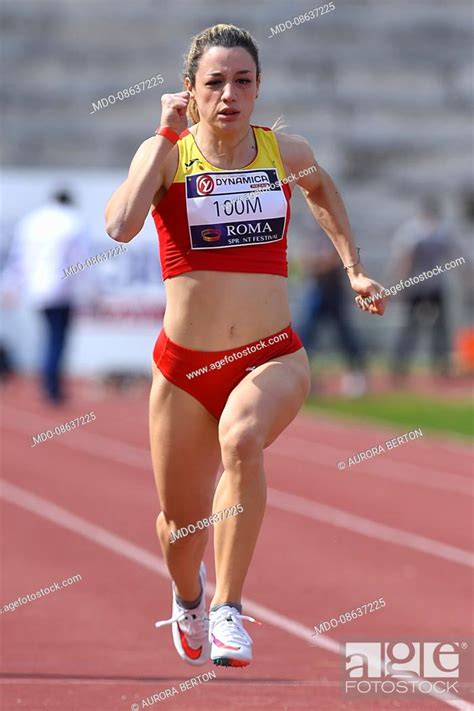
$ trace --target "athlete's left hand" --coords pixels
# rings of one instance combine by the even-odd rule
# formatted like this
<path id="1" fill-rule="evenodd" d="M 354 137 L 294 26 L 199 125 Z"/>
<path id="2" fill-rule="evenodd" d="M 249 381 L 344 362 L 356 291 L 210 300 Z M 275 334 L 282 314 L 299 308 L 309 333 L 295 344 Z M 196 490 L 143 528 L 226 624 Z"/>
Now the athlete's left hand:
<path id="1" fill-rule="evenodd" d="M 352 289 L 359 295 L 355 297 L 355 302 L 359 308 L 372 314 L 383 315 L 388 297 L 384 295 L 386 290 L 380 283 L 362 274 L 352 275 L 349 274 L 349 277 Z M 368 303 L 367 300 L 370 296 L 374 300 Z"/>

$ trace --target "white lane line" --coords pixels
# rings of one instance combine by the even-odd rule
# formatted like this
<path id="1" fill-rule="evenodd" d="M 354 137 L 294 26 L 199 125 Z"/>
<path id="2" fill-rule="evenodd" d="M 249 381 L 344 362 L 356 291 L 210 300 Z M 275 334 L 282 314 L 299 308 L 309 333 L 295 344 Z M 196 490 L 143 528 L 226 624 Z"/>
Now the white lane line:
<path id="1" fill-rule="evenodd" d="M 115 553 L 156 573 L 169 580 L 170 576 L 163 560 L 157 556 L 121 537 L 76 515 L 57 505 L 22 488 L 0 479 L 0 496 L 8 502 L 35 514 L 83 537 Z M 301 639 L 306 643 L 336 654 L 345 655 L 345 647 L 325 634 L 312 638 L 311 629 L 252 600 L 244 597 L 243 604 L 248 612 L 261 620 Z M 460 711 L 472 711 L 474 707 L 463 700 L 458 699 L 451 695 L 443 698 L 432 692 L 430 696 Z M 215 588 L 213 584 L 206 582 L 206 594 L 212 595 Z"/>
<path id="2" fill-rule="evenodd" d="M 337 462 L 343 461 L 347 462 L 350 456 L 354 457 L 358 452 L 350 451 L 344 448 L 338 448 L 316 441 L 311 441 L 304 438 L 291 435 L 285 435 L 267 450 L 271 454 L 293 458 L 319 465 L 324 465 L 332 468 L 338 477 L 354 476 L 359 473 L 373 476 L 379 479 L 383 478 L 410 483 L 422 487 L 437 489 L 463 494 L 474 497 L 474 481 L 464 476 L 456 474 L 449 474 L 433 468 L 431 464 L 425 468 L 400 460 L 395 461 L 386 456 L 388 452 L 379 455 L 372 460 L 346 468 L 343 473 L 337 470 Z M 290 453 L 285 445 L 292 447 Z"/>
<path id="3" fill-rule="evenodd" d="M 348 530 L 355 533 L 390 544 L 397 545 L 455 563 L 474 568 L 474 555 L 467 551 L 436 540 L 398 529 L 343 510 L 295 495 L 269 488 L 267 501 L 270 506 L 320 522 Z M 125 444 L 117 440 L 91 432 L 81 431 L 55 437 L 54 441 L 72 449 L 88 452 L 94 456 L 143 469 L 151 473 L 152 469 L 149 451 Z M 22 413 L 21 419 L 12 417 L 7 421 L 18 430 L 31 432 L 30 418 L 37 424 L 38 416 Z M 50 441 L 38 446 L 47 447 Z"/>
<path id="4" fill-rule="evenodd" d="M 334 469 L 334 473 L 340 478 L 357 473 L 416 485 L 416 486 L 466 495 L 474 497 L 474 478 L 457 474 L 449 474 L 432 466 L 424 467 L 402 460 L 393 461 L 384 454 L 357 465 L 352 470 L 349 466 L 341 473 L 337 468 L 337 461 L 348 460 L 348 456 L 354 456 L 357 452 L 337 448 L 319 441 L 286 433 L 267 449 L 266 453 L 271 456 L 280 456 Z M 31 413 L 6 408 L 10 413 L 4 424 L 8 427 L 9 422 L 15 421 L 17 425 L 16 429 L 21 429 L 26 432 L 37 434 L 45 428 L 44 420 Z M 134 447 L 117 442 L 124 460 L 133 465 L 137 459 L 142 459 L 144 451 Z M 384 457 L 383 466 L 377 466 L 380 457 Z M 25 421 L 31 421 L 30 429 L 24 425 Z M 13 415 L 14 411 L 21 417 L 22 422 Z M 151 458 L 147 451 L 149 463 Z"/>
<path id="5" fill-rule="evenodd" d="M 469 552 L 435 540 L 411 533 L 352 514 L 334 507 L 305 499 L 301 497 L 269 488 L 267 500 L 270 505 L 288 512 L 306 516 L 314 520 L 336 526 L 364 536 L 404 547 L 473 568 L 474 564 L 474 555 Z"/>
<path id="6" fill-rule="evenodd" d="M 387 439 L 394 437 L 394 429 L 398 426 L 385 421 L 370 419 L 361 420 L 354 416 L 350 417 L 322 411 L 314 412 L 314 416 L 309 416 L 303 410 L 296 421 L 290 426 L 291 430 L 297 430 L 301 433 L 308 431 L 309 436 L 308 443 L 312 443 L 312 432 L 314 425 L 318 423 L 318 417 L 323 417 L 322 430 L 329 424 L 332 429 L 338 429 L 342 439 L 344 437 L 348 427 L 353 426 L 365 437 L 368 433 L 377 435 L 383 433 Z M 438 436 L 442 437 L 442 441 L 436 442 L 437 446 L 449 451 L 456 456 L 471 457 L 471 451 L 473 446 L 472 439 L 469 435 L 463 435 L 456 433 L 447 433 L 430 430 L 427 434 L 427 441 L 432 441 Z M 474 393 L 471 387 L 470 392 Z"/>

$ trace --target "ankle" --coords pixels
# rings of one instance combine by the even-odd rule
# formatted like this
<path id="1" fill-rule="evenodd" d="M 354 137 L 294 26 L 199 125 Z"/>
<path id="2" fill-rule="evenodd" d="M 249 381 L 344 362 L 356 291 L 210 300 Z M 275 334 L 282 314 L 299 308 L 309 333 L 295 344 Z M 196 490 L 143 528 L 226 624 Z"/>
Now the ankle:
<path id="1" fill-rule="evenodd" d="M 210 612 L 215 612 L 220 608 L 227 606 L 235 608 L 238 612 L 240 615 L 242 612 L 242 604 L 239 602 L 213 602 L 210 607 Z"/>
<path id="2" fill-rule="evenodd" d="M 175 585 L 174 584 L 174 589 L 176 600 L 181 608 L 189 610 L 197 608 L 200 604 L 202 600 L 204 593 L 203 589 L 200 585 L 200 591 L 196 597 L 192 596 L 185 597 L 180 595 Z"/>

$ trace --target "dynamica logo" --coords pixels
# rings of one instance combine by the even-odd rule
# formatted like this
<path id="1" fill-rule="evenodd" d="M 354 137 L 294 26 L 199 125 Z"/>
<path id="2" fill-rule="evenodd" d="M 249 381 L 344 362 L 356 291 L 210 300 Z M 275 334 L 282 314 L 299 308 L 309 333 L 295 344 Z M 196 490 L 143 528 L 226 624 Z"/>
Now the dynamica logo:
<path id="1" fill-rule="evenodd" d="M 214 181 L 212 177 L 208 175 L 203 175 L 198 178 L 196 184 L 197 192 L 203 195 L 207 195 L 213 192 L 215 186 Z"/>
<path id="2" fill-rule="evenodd" d="M 417 693 L 444 695 L 449 692 L 459 694 L 457 687 L 460 676 L 460 663 L 461 651 L 470 648 L 466 642 L 438 642 L 347 642 L 345 646 L 346 652 L 346 666 L 345 693 L 362 694 L 374 693 L 381 694 L 398 694 Z"/>

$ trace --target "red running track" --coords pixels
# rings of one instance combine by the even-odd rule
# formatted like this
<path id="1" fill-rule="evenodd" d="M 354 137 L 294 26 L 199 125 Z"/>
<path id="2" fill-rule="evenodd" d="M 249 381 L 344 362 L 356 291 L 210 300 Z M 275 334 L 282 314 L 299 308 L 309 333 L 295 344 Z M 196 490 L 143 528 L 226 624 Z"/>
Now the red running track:
<path id="1" fill-rule="evenodd" d="M 351 698 L 343 693 L 343 642 L 378 640 L 468 640 L 473 638 L 472 599 L 472 459 L 466 444 L 425 436 L 366 462 L 339 471 L 336 463 L 404 431 L 301 415 L 266 453 L 269 498 L 265 520 L 247 581 L 244 611 L 263 621 L 263 626 L 247 625 L 254 639 L 254 661 L 248 668 L 227 670 L 210 664 L 197 669 L 181 663 L 173 649 L 170 629 L 156 630 L 153 621 L 170 616 L 170 584 L 155 538 L 154 523 L 158 510 L 148 448 L 146 397 L 98 396 L 89 384 L 76 387 L 72 402 L 59 410 L 46 409 L 38 402 L 32 384 L 22 380 L 5 394 L 2 415 L 2 565 L 1 606 L 55 583 L 80 574 L 81 580 L 0 615 L 2 673 L 0 690 L 2 711 L 136 711 L 143 708 L 195 711 L 222 709 L 298 711 L 304 709 L 323 711 L 396 709 L 472 709 L 473 685 L 460 688 L 461 696 L 443 701 L 421 693 L 399 696 Z M 314 637 L 314 626 L 383 596 L 386 606 Z M 32 436 L 93 410 L 97 420 L 32 447 Z M 180 692 L 179 684 L 208 671 L 217 677 Z M 167 700 L 151 702 L 153 695 L 174 687 L 179 691 Z M 206 555 L 209 579 L 213 580 L 212 545 Z"/>

